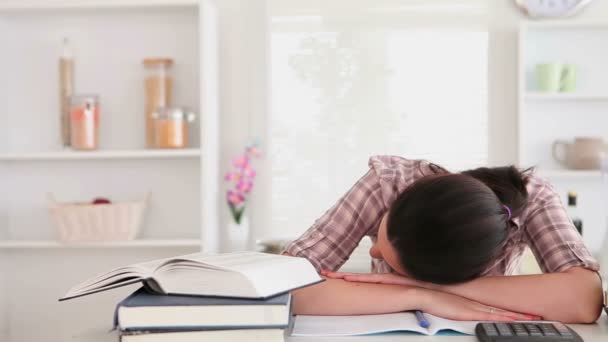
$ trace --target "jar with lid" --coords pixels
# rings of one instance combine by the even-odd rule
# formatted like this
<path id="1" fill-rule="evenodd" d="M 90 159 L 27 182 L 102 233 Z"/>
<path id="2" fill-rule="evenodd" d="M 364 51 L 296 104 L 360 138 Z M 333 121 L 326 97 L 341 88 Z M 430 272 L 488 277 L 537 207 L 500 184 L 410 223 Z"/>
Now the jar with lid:
<path id="1" fill-rule="evenodd" d="M 98 148 L 99 113 L 99 105 L 98 96 L 94 95 L 74 95 L 70 97 L 70 144 L 72 148 L 82 150 L 93 150 Z"/>
<path id="2" fill-rule="evenodd" d="M 154 147 L 167 149 L 176 148 L 184 148 L 188 146 L 188 124 L 195 120 L 195 114 L 182 108 L 158 108 L 154 115 L 155 122 Z"/>
<path id="3" fill-rule="evenodd" d="M 146 147 L 155 147 L 155 112 L 160 108 L 168 108 L 171 106 L 172 98 L 173 77 L 171 73 L 171 67 L 174 61 L 169 58 L 149 58 L 143 60 L 144 67 L 146 72 L 145 79 L 145 110 L 146 142 Z"/>

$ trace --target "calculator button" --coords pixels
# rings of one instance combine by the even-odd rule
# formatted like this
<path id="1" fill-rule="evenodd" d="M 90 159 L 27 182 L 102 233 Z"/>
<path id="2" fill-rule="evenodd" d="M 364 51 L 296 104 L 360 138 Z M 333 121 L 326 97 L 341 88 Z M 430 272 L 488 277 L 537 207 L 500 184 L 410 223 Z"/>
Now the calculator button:
<path id="1" fill-rule="evenodd" d="M 569 337 L 573 335 L 572 334 L 566 325 L 565 325 L 561 323 L 553 323 L 553 327 L 558 331 L 561 336 L 565 336 Z"/>
<path id="2" fill-rule="evenodd" d="M 553 326 L 552 324 L 546 323 L 541 323 L 543 324 L 538 324 L 539 327 L 545 336 L 558 336 L 560 335 L 557 331 Z"/>
<path id="3" fill-rule="evenodd" d="M 483 323 L 482 325 L 485 331 L 488 336 L 499 336 L 498 332 L 495 327 L 494 324 L 490 323 Z"/>
<path id="4" fill-rule="evenodd" d="M 518 323 L 515 323 L 511 324 L 511 327 L 515 333 L 516 336 L 529 336 L 528 332 L 524 326 L 523 324 Z"/>
<path id="5" fill-rule="evenodd" d="M 524 324 L 530 335 L 531 336 L 543 336 L 543 334 L 541 330 L 534 324 L 528 323 L 526 323 Z"/>
<path id="6" fill-rule="evenodd" d="M 502 336 L 513 336 L 513 334 L 510 327 L 505 323 L 496 323 L 496 327 L 501 337 Z"/>

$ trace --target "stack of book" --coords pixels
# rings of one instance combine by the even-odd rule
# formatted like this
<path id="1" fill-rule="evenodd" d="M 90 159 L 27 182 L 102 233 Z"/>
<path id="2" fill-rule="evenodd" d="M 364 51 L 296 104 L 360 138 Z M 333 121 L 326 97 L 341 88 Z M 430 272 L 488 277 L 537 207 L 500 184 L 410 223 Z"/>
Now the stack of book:
<path id="1" fill-rule="evenodd" d="M 119 304 L 116 311 L 116 326 L 119 328 L 122 342 L 187 341 L 283 341 L 284 330 L 288 327 L 290 319 L 290 301 L 291 297 L 289 293 L 265 299 L 237 299 L 196 296 L 161 295 L 153 294 L 142 288 L 128 297 Z"/>
<path id="2" fill-rule="evenodd" d="M 174 258 L 151 261 L 119 268 L 86 281 L 72 288 L 61 300 L 74 298 L 141 281 L 144 286 L 117 304 L 114 321 L 122 342 L 199 341 L 283 341 L 285 329 L 289 327 L 291 320 L 291 290 L 318 283 L 322 280 L 309 262 L 302 258 L 249 252 L 213 255 L 193 254 Z"/>

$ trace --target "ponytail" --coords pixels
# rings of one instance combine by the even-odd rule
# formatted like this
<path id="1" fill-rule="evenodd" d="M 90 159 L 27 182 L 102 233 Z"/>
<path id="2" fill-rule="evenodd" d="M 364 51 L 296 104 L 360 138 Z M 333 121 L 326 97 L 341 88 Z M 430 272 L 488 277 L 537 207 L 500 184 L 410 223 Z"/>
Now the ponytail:
<path id="1" fill-rule="evenodd" d="M 507 166 L 503 167 L 490 168 L 484 167 L 462 172 L 464 174 L 472 177 L 482 182 L 491 189 L 501 202 L 509 208 L 513 217 L 518 216 L 527 204 L 528 194 L 526 187 L 531 169 L 520 171 L 515 166 Z"/>

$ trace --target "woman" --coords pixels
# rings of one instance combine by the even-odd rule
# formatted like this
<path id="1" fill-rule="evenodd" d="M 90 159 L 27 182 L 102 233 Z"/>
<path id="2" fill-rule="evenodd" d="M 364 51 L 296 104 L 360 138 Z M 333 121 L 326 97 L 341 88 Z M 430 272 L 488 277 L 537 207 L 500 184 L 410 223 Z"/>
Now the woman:
<path id="1" fill-rule="evenodd" d="M 585 246 L 567 215 L 558 196 L 547 182 L 526 171 L 522 172 L 513 167 L 483 168 L 452 174 L 431 163 L 391 156 L 374 156 L 369 161 L 370 170 L 344 196 L 298 239 L 287 246 L 283 253 L 307 258 L 328 281 L 295 292 L 295 312 L 301 314 L 335 315 L 387 313 L 418 309 L 442 317 L 461 320 L 526 320 L 541 319 L 581 323 L 594 322 L 600 314 L 602 298 L 601 282 L 597 272 L 599 267 Z M 375 242 L 371 251 L 373 274 L 352 274 L 335 272 L 349 257 L 362 238 L 367 235 Z M 518 266 L 518 261 L 526 246 L 530 247 L 545 274 L 510 276 Z"/>

